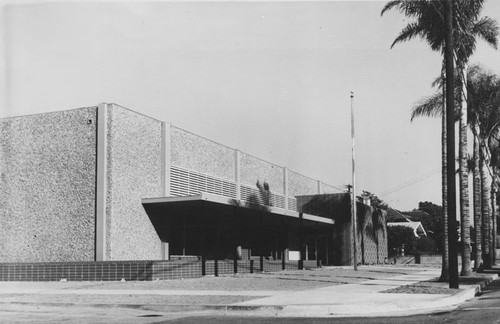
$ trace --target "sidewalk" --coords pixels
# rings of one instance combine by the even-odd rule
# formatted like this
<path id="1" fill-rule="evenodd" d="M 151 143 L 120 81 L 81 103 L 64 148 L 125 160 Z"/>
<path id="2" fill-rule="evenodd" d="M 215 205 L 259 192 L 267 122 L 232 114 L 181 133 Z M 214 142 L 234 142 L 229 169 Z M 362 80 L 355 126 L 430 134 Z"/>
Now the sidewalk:
<path id="1" fill-rule="evenodd" d="M 452 309 L 465 301 L 474 297 L 482 285 L 497 278 L 496 272 L 477 279 L 473 285 L 461 285 L 459 292 L 454 294 L 388 293 L 383 291 L 398 287 L 436 279 L 440 274 L 440 269 L 432 268 L 373 267 L 360 267 L 360 271 L 356 272 L 348 268 L 336 267 L 310 271 L 289 271 L 273 274 L 267 274 L 154 282 L 46 282 L 42 283 L 10 282 L 0 282 L 0 311 L 6 307 L 25 306 L 67 307 L 72 309 L 80 307 L 109 307 L 153 311 L 157 313 L 172 313 L 209 312 L 216 315 L 278 316 L 296 317 L 391 316 L 420 314 Z"/>
<path id="2" fill-rule="evenodd" d="M 409 275 L 396 276 L 384 279 L 365 281 L 358 284 L 350 284 L 309 290 L 306 294 L 299 292 L 278 295 L 239 303 L 228 307 L 229 310 L 238 311 L 249 309 L 255 307 L 262 313 L 281 316 L 324 317 L 336 316 L 363 317 L 413 315 L 453 309 L 461 303 L 474 297 L 482 285 L 474 285 L 462 287 L 461 291 L 455 294 L 417 294 L 395 293 L 382 293 L 383 291 L 405 285 L 437 279 L 440 275 L 440 270 L 433 269 Z M 493 274 L 481 284 L 497 279 L 497 274 Z"/>

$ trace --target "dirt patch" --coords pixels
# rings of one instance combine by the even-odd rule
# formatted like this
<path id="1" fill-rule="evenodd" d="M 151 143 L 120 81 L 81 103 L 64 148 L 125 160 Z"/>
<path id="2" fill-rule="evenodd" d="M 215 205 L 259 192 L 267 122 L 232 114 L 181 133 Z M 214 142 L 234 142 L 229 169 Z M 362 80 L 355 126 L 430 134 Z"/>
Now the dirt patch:
<path id="1" fill-rule="evenodd" d="M 461 289 L 451 289 L 448 287 L 448 283 L 444 282 L 430 281 L 424 282 L 426 281 L 414 284 L 403 286 L 398 287 L 383 291 L 383 293 L 389 293 L 412 294 L 444 294 L 453 295 L 463 290 Z"/>
<path id="2" fill-rule="evenodd" d="M 357 283 L 365 281 L 385 278 L 400 275 L 409 274 L 426 270 L 419 268 L 401 267 L 361 266 L 355 271 L 349 267 L 328 267 L 312 270 L 298 270 L 249 274 L 244 274 L 226 275 L 218 277 L 208 277 L 181 280 L 181 279 L 144 282 L 131 281 L 127 282 L 90 282 L 78 284 L 74 284 L 71 289 L 135 289 L 158 290 L 224 290 L 228 291 L 251 290 L 287 290 L 292 291 L 313 289 L 327 286 Z M 71 282 L 66 284 L 70 286 Z"/>
<path id="3" fill-rule="evenodd" d="M 431 281 L 424 281 L 409 285 L 402 286 L 387 290 L 382 293 L 392 293 L 415 294 L 445 294 L 452 295 L 456 294 L 473 285 L 479 285 L 488 281 L 491 275 L 474 273 L 474 275 L 470 277 L 459 277 L 459 289 L 455 289 L 449 288 L 449 283 L 435 280 Z"/>

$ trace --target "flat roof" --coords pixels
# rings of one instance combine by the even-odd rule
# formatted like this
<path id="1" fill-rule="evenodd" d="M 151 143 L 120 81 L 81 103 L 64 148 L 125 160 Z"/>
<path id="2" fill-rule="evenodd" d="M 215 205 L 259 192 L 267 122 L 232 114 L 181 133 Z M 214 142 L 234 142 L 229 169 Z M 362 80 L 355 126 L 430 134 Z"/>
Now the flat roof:
<path id="1" fill-rule="evenodd" d="M 147 205 L 154 205 L 159 206 L 163 205 L 186 204 L 195 204 L 201 202 L 208 202 L 220 206 L 237 207 L 251 210 L 264 211 L 275 215 L 288 217 L 292 219 L 299 219 L 301 218 L 308 221 L 331 225 L 335 224 L 334 220 L 329 218 L 293 211 L 271 206 L 256 205 L 252 206 L 247 205 L 247 203 L 243 201 L 209 193 L 201 193 L 201 194 L 189 196 L 173 197 L 143 198 L 142 200 L 142 204 Z"/>

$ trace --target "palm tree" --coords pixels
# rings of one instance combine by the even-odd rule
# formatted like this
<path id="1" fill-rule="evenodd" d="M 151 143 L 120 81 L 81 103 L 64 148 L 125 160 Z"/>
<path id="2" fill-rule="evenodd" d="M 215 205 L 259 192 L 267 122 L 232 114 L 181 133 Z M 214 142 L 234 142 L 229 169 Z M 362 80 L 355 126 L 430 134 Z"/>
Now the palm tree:
<path id="1" fill-rule="evenodd" d="M 474 135 L 473 173 L 475 236 L 476 257 L 475 262 L 475 269 L 481 268 L 481 253 L 485 251 L 484 260 L 486 268 L 490 265 L 493 235 L 491 235 L 495 228 L 491 215 L 494 205 L 490 199 L 490 177 L 494 177 L 493 185 L 498 182 L 498 167 L 500 163 L 500 82 L 498 77 L 485 71 L 479 65 L 474 65 L 469 68 L 467 84 L 469 125 Z M 440 115 L 443 100 L 440 93 L 422 99 L 412 110 L 412 119 L 421 116 L 436 116 Z"/>
<path id="2" fill-rule="evenodd" d="M 442 131 L 441 134 L 441 170 L 442 196 L 443 218 L 443 239 L 442 246 L 443 250 L 442 255 L 442 264 L 440 280 L 443 281 L 448 281 L 449 273 L 448 226 L 448 217 L 447 198 L 448 194 L 447 181 L 447 135 L 446 124 L 445 93 L 445 84 L 444 86 L 445 75 L 444 64 L 441 73 L 441 83 L 437 82 L 434 82 L 434 86 L 438 84 L 442 87 L 442 92 L 423 99 L 412 109 L 411 122 L 415 118 L 421 116 L 428 116 L 430 117 L 441 116 Z"/>
<path id="3" fill-rule="evenodd" d="M 480 177 L 482 196 L 481 195 L 483 229 L 482 234 L 483 240 L 484 264 L 485 268 L 490 268 L 494 254 L 494 247 L 493 242 L 496 235 L 492 235 L 495 231 L 493 210 L 494 211 L 490 193 L 490 180 L 493 193 L 498 177 L 498 142 L 500 126 L 500 79 L 494 74 L 485 72 L 482 68 L 476 66 L 469 71 L 468 91 L 469 95 L 468 102 L 470 107 L 469 112 L 471 119 L 472 128 L 477 144 L 477 148 L 479 155 Z"/>
<path id="4" fill-rule="evenodd" d="M 473 130 L 474 137 L 473 150 L 473 194 L 474 216 L 475 242 L 474 246 L 475 246 L 474 270 L 476 271 L 481 268 L 482 254 L 483 249 L 482 248 L 483 243 L 482 236 L 482 230 L 483 226 L 482 217 L 482 208 L 481 185 L 480 161 L 479 160 L 480 151 L 479 144 L 479 137 L 475 134 L 479 134 L 479 125 L 475 124 L 472 124 L 471 127 Z"/>
<path id="5" fill-rule="evenodd" d="M 476 41 L 476 37 L 481 37 L 490 45 L 495 48 L 497 47 L 498 26 L 495 20 L 487 17 L 479 18 L 484 1 L 463 1 L 464 6 L 455 6 L 459 10 L 463 10 L 458 12 L 464 19 L 458 19 L 457 24 L 464 24 L 459 27 L 456 52 L 458 70 L 460 71 L 459 85 L 461 90 L 460 103 L 460 121 L 459 162 L 460 184 L 460 201 L 462 244 L 462 275 L 470 275 L 470 235 L 469 231 L 470 227 L 468 186 L 467 153 L 467 77 L 466 76 L 468 61 L 475 49 Z"/>
<path id="6" fill-rule="evenodd" d="M 408 17 L 417 19 L 409 23 L 400 33 L 391 45 L 391 49 L 398 43 L 410 40 L 417 36 L 419 36 L 427 41 L 433 51 L 442 51 L 444 58 L 444 21 L 443 8 L 441 4 L 430 1 L 415 1 L 395 0 L 387 3 L 381 11 L 381 15 L 390 10 L 395 8 Z M 446 143 L 447 139 L 446 132 L 446 118 L 444 102 L 444 90 L 443 97 L 440 99 L 443 104 L 441 108 L 442 122 L 442 132 L 441 136 L 442 146 L 442 200 L 445 224 L 443 258 L 441 276 L 441 281 L 447 281 L 449 276 L 448 265 L 449 265 L 447 225 L 447 182 L 446 178 L 447 162 L 447 148 Z M 442 76 L 444 76 L 444 61 L 443 59 Z"/>
<path id="7" fill-rule="evenodd" d="M 469 58 L 475 50 L 476 38 L 480 37 L 496 48 L 498 27 L 495 21 L 487 17 L 478 18 L 485 0 L 458 0 L 453 2 L 453 19 L 455 44 L 454 49 L 459 71 L 464 71 Z M 426 40 L 432 50 L 443 52 L 445 36 L 444 31 L 444 7 L 442 2 L 423 0 L 419 1 L 395 0 L 387 3 L 380 14 L 382 14 L 391 9 L 396 8 L 406 16 L 415 19 L 405 27 L 394 41 L 391 48 L 398 43 L 410 40 L 417 36 Z M 462 256 L 462 275 L 470 275 L 471 271 L 470 262 L 470 243 L 468 203 L 468 176 L 466 159 L 467 155 L 466 107 L 462 106 L 460 117 L 460 135 L 459 146 L 460 164 L 460 196 L 463 251 Z M 445 266 L 446 256 L 443 257 L 442 279 L 447 278 Z M 443 208 L 447 199 L 446 187 L 443 180 Z M 465 91 L 459 96 L 465 99 Z M 461 83 L 465 80 L 462 73 Z"/>

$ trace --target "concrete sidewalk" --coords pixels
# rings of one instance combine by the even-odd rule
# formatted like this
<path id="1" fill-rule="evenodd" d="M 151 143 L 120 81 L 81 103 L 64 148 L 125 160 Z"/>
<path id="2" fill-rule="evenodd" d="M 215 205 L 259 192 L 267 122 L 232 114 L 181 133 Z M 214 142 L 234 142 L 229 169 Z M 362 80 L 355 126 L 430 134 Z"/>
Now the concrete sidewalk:
<path id="1" fill-rule="evenodd" d="M 166 313 L 184 313 L 209 311 L 213 314 L 261 316 L 288 316 L 292 317 L 395 316 L 428 313 L 452 309 L 469 299 L 473 298 L 484 284 L 497 278 L 497 274 L 492 274 L 480 280 L 480 284 L 462 285 L 460 291 L 454 294 L 425 294 L 387 293 L 382 291 L 398 287 L 436 279 L 440 274 L 440 269 L 430 268 L 422 268 L 405 274 L 347 284 L 326 284 L 318 288 L 295 290 L 282 286 L 287 289 L 256 290 L 236 288 L 226 285 L 225 289 L 182 289 L 182 281 L 173 289 L 143 289 L 147 284 L 130 283 L 121 287 L 117 284 L 81 283 L 9 283 L 0 283 L 0 312 L 3 305 L 29 305 L 79 307 L 118 307 Z M 317 281 L 329 270 L 324 268 L 321 273 L 315 271 L 305 272 L 302 282 L 312 278 Z M 218 283 L 229 282 L 232 286 L 239 278 L 226 279 L 222 278 Z M 371 267 L 374 272 L 380 272 L 387 268 Z M 296 284 L 290 281 L 289 285 Z"/>
<path id="2" fill-rule="evenodd" d="M 395 276 L 391 278 L 365 281 L 358 284 L 350 284 L 313 289 L 306 292 L 294 292 L 242 302 L 228 307 L 230 311 L 241 313 L 247 307 L 256 307 L 260 312 L 280 316 L 323 317 L 340 316 L 363 317 L 413 315 L 453 309 L 462 303 L 474 297 L 481 288 L 481 285 L 474 285 L 462 287 L 461 291 L 455 294 L 417 294 L 395 293 L 383 293 L 383 291 L 405 285 L 409 285 L 423 281 L 436 280 L 440 275 L 440 270 L 435 269 L 409 275 Z M 497 278 L 497 274 L 493 274 L 482 283 L 483 285 Z"/>

